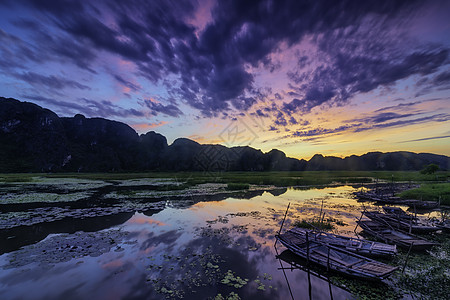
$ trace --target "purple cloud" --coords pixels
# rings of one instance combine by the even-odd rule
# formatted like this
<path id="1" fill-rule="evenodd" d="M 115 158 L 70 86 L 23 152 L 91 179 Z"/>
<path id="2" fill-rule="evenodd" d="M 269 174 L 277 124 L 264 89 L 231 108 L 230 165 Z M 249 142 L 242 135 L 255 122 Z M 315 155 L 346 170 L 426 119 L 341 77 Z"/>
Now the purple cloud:
<path id="1" fill-rule="evenodd" d="M 164 104 L 157 102 L 149 100 L 144 100 L 146 106 L 150 109 L 152 114 L 157 117 L 158 113 L 161 113 L 169 116 L 176 117 L 177 117 L 183 114 L 183 113 L 178 107 L 173 104 L 164 105 Z"/>
<path id="2" fill-rule="evenodd" d="M 112 76 L 117 80 L 115 81 L 117 81 L 121 84 L 127 87 L 136 92 L 137 91 L 141 90 L 141 88 L 140 86 L 133 83 L 129 81 L 124 79 L 124 78 L 119 75 L 116 74 Z"/>
<path id="3" fill-rule="evenodd" d="M 44 103 L 51 106 L 56 107 L 58 111 L 64 110 L 66 116 L 69 111 L 73 114 L 81 113 L 91 117 L 102 117 L 106 118 L 111 117 L 127 117 L 131 116 L 142 117 L 146 115 L 143 112 L 135 109 L 124 109 L 116 105 L 109 101 L 105 100 L 98 101 L 90 99 L 82 98 L 78 99 L 77 103 L 65 101 L 58 100 L 38 95 L 22 95 L 23 99 Z"/>
<path id="4" fill-rule="evenodd" d="M 27 8 L 29 13 L 12 24 L 27 33 L 28 38 L 0 31 L 0 65 L 3 70 L 12 69 L 18 74 L 25 74 L 21 67 L 30 63 L 57 62 L 71 63 L 93 73 L 99 72 L 98 61 L 106 53 L 133 63 L 137 68 L 136 76 L 147 79 L 156 85 L 164 85 L 171 98 L 178 102 L 183 102 L 198 110 L 205 116 L 218 116 L 222 112 L 235 109 L 244 112 L 263 99 L 257 89 L 255 68 L 264 68 L 272 73 L 280 70 L 279 62 L 272 58 L 284 46 L 291 47 L 308 37 L 319 51 L 316 55 L 324 61 L 315 65 L 311 55 L 298 54 L 294 70 L 288 73 L 294 89 L 286 93 L 284 100 L 279 92 L 270 97 L 287 101 L 279 108 L 290 117 L 294 113 L 308 113 L 315 107 L 323 105 L 342 105 L 355 95 L 390 85 L 414 75 L 424 77 L 440 71 L 448 62 L 448 49 L 440 45 L 422 45 L 399 40 L 398 20 L 406 20 L 422 9 L 426 3 L 421 1 L 381 1 L 377 0 L 353 1 L 279 1 L 263 0 L 250 2 L 241 0 L 217 1 L 212 8 L 210 20 L 199 29 L 192 23 L 200 7 L 195 0 L 164 1 L 120 0 L 104 1 L 28 1 L 2 1 L 3 7 L 17 11 Z M 175 104 L 163 105 L 149 104 L 153 112 L 163 112 L 171 116 L 181 115 Z M 112 74 L 115 80 L 135 91 L 140 91 L 139 87 L 120 76 Z M 448 73 L 442 72 L 433 78 L 435 85 L 448 82 Z M 60 80 L 60 84 L 80 89 L 83 85 Z M 43 78 L 33 77 L 34 82 L 51 84 Z M 280 117 L 276 120 L 281 124 L 287 122 Z"/>
<path id="5" fill-rule="evenodd" d="M 396 117 L 392 116 L 384 119 L 384 121 L 376 117 L 363 119 L 361 123 L 348 124 L 340 126 L 336 128 L 321 128 L 321 127 L 303 131 L 298 130 L 292 133 L 291 137 L 301 137 L 306 138 L 315 137 L 320 138 L 328 135 L 337 134 L 345 132 L 362 132 L 377 129 L 382 129 L 403 126 L 407 126 L 416 124 L 420 124 L 430 122 L 448 122 L 450 119 L 450 114 L 438 114 L 411 119 L 404 120 L 400 120 L 389 122 L 383 122 L 385 121 L 392 120 L 396 118 L 405 118 L 401 114 Z M 352 121 L 359 121 L 357 120 L 349 120 Z"/>
<path id="6" fill-rule="evenodd" d="M 16 73 L 11 75 L 15 77 L 32 85 L 39 87 L 46 87 L 54 89 L 59 90 L 69 87 L 70 88 L 74 88 L 84 90 L 91 90 L 90 87 L 79 83 L 73 80 L 68 79 L 58 76 L 51 75 L 49 76 L 42 75 L 32 72 L 25 72 L 23 73 Z"/>

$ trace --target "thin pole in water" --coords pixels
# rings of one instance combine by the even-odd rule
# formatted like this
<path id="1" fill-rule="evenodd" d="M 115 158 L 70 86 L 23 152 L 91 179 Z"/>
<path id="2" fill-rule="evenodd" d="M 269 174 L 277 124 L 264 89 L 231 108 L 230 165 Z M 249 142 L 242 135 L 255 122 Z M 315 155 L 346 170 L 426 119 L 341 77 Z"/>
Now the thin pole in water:
<path id="1" fill-rule="evenodd" d="M 321 210 L 320 208 L 319 219 L 319 224 L 321 225 L 323 221 L 322 215 L 323 205 L 323 200 L 322 198 Z"/>
<path id="2" fill-rule="evenodd" d="M 410 217 L 410 222 L 409 226 L 410 224 L 409 228 L 409 232 L 411 235 L 412 229 L 412 214 Z"/>
<path id="3" fill-rule="evenodd" d="M 306 238 L 307 250 L 307 264 L 309 267 L 309 255 L 310 257 L 309 252 L 310 248 L 309 241 L 309 234 L 307 230 L 306 234 Z"/>
<path id="4" fill-rule="evenodd" d="M 294 298 L 289 282 L 286 274 L 284 270 L 286 268 L 284 268 L 278 253 L 278 251 L 275 245 L 275 249 L 277 256 L 278 259 L 282 270 L 288 287 L 292 300 L 294 300 Z M 292 269 L 292 264 L 291 267 Z"/>
<path id="5" fill-rule="evenodd" d="M 394 197 L 394 176 L 392 173 L 392 180 L 391 187 L 392 197 Z"/>
<path id="6" fill-rule="evenodd" d="M 328 246 L 328 250 L 327 265 L 327 273 L 329 271 L 330 263 L 330 249 Z"/>
<path id="7" fill-rule="evenodd" d="M 416 224 L 417 224 L 417 217 L 416 206 L 414 203 L 414 216 Z"/>
<path id="8" fill-rule="evenodd" d="M 409 248 L 406 259 L 405 258 L 405 262 L 403 266 L 402 273 L 403 274 L 404 274 L 405 268 L 406 267 L 409 256 L 414 243 L 415 242 L 412 242 Z"/>
<path id="9" fill-rule="evenodd" d="M 360 217 L 358 221 L 357 220 L 357 224 L 354 229 L 355 234 L 356 234 L 356 230 L 359 225 L 359 223 L 361 220 L 364 214 L 364 212 L 362 212 Z M 364 210 L 365 212 L 365 207 Z"/>
<path id="10" fill-rule="evenodd" d="M 289 202 L 285 213 L 284 218 L 280 227 L 278 234 L 281 234 L 281 231 L 283 227 L 288 211 L 289 210 L 290 202 Z"/>

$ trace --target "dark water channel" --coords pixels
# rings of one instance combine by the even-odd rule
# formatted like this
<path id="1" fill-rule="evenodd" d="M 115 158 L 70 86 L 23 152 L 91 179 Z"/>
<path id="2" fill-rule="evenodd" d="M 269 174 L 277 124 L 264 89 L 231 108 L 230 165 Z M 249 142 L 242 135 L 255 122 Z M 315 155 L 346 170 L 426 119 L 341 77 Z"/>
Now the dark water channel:
<path id="1" fill-rule="evenodd" d="M 363 204 L 356 201 L 351 194 L 355 189 L 348 186 L 317 189 L 297 190 L 293 189 L 269 192 L 261 192 L 242 197 L 207 198 L 198 202 L 184 199 L 166 200 L 141 210 L 131 209 L 113 209 L 108 215 L 98 216 L 93 213 L 84 217 L 82 209 L 79 214 L 24 226 L 1 229 L 0 284 L 0 299 L 179 299 L 338 299 L 352 299 L 356 297 L 344 287 L 332 284 L 323 269 L 310 269 L 281 245 L 274 247 L 275 235 L 278 230 L 288 203 L 292 205 L 284 226 L 288 229 L 296 219 L 307 219 L 318 215 L 322 204 L 325 214 L 339 221 L 334 231 L 351 236 Z"/>

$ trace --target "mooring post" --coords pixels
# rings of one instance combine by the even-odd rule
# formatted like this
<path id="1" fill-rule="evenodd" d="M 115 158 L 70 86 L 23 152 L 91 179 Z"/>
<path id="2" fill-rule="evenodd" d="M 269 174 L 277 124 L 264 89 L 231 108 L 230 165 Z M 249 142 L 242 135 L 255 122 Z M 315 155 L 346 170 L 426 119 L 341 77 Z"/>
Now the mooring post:
<path id="1" fill-rule="evenodd" d="M 405 258 L 405 262 L 402 270 L 402 274 L 404 274 L 405 268 L 406 267 L 409 256 L 414 243 L 415 242 L 412 242 L 409 248 L 406 259 Z"/>

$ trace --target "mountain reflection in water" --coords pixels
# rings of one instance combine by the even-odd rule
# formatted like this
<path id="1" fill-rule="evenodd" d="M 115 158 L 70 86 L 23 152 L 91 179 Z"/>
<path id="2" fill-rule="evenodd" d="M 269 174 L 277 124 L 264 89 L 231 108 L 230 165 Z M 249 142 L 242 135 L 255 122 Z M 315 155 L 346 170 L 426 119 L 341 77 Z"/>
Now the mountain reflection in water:
<path id="1" fill-rule="evenodd" d="M 49 234 L 44 240 L 0 256 L 0 294 L 3 299 L 78 299 L 82 298 L 103 299 L 163 299 L 167 298 L 201 299 L 213 298 L 219 294 L 225 297 L 236 295 L 243 299 L 291 299 L 291 292 L 295 299 L 352 299 L 351 293 L 332 284 L 323 276 L 312 276 L 306 269 L 280 270 L 280 260 L 274 247 L 275 235 L 279 228 L 285 212 L 287 203 L 292 202 L 284 227 L 289 228 L 295 220 L 311 218 L 318 215 L 323 200 L 326 215 L 343 222 L 336 229 L 342 234 L 352 234 L 361 206 L 351 195 L 352 187 L 344 186 L 318 189 L 297 190 L 291 189 L 253 194 L 249 199 L 228 197 L 224 199 L 199 201 L 185 200 L 167 201 L 165 209 L 131 214 L 120 214 L 104 219 L 76 221 L 67 227 L 43 223 L 29 227 L 30 237 L 24 228 L 16 234 L 17 240 L 24 239 L 22 246 L 40 238 L 35 232 L 42 232 L 42 236 Z M 94 240 L 101 246 L 87 245 Z M 23 262 L 25 257 L 33 257 L 29 262 Z M 86 234 L 74 231 L 92 231 Z M 71 234 L 57 235 L 63 231 Z M 66 252 L 54 252 L 61 248 Z M 277 245 L 278 251 L 285 249 Z M 290 266 L 284 261 L 285 268 Z"/>

